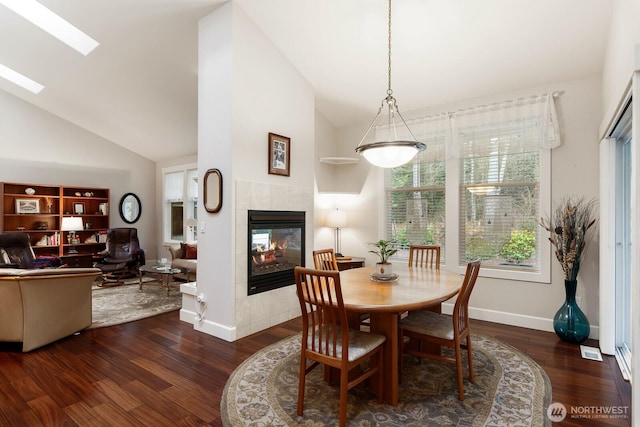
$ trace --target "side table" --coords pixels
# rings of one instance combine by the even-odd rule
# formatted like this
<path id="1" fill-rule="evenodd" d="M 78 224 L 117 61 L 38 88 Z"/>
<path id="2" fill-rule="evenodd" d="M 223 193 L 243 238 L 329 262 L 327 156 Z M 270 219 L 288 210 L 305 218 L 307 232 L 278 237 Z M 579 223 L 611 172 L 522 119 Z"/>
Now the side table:
<path id="1" fill-rule="evenodd" d="M 360 268 L 365 266 L 365 258 L 361 257 L 344 257 L 336 259 L 339 271 L 341 271 L 356 268 Z"/>
<path id="2" fill-rule="evenodd" d="M 181 269 L 175 269 L 165 264 L 158 261 L 147 261 L 147 263 L 139 267 L 139 288 L 142 292 L 143 278 L 143 274 L 150 274 L 156 277 L 155 281 L 165 289 L 167 297 L 169 296 L 170 288 L 173 283 L 173 275 L 181 273 Z"/>

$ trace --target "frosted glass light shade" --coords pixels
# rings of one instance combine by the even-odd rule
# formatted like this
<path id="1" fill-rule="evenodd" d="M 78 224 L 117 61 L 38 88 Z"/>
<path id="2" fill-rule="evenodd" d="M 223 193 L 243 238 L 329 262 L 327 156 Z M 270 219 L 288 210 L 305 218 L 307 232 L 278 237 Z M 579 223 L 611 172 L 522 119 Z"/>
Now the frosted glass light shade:
<path id="1" fill-rule="evenodd" d="M 376 166 L 386 168 L 392 168 L 400 166 L 410 161 L 420 151 L 415 142 L 407 141 L 393 141 L 395 142 L 376 143 L 363 145 L 357 148 L 360 153 L 364 156 L 367 161 Z"/>

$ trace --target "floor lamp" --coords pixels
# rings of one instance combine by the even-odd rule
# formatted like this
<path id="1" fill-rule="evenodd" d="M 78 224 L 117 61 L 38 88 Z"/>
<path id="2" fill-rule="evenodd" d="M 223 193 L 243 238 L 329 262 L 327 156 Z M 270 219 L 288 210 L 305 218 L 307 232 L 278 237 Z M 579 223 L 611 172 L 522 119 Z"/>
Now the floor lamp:
<path id="1" fill-rule="evenodd" d="M 347 217 L 346 212 L 336 209 L 328 213 L 326 222 L 326 226 L 331 228 L 335 228 L 335 239 L 334 243 L 335 249 L 335 253 L 336 257 L 342 257 L 341 250 L 340 246 L 341 246 L 340 232 L 342 228 L 346 227 L 347 221 Z"/>

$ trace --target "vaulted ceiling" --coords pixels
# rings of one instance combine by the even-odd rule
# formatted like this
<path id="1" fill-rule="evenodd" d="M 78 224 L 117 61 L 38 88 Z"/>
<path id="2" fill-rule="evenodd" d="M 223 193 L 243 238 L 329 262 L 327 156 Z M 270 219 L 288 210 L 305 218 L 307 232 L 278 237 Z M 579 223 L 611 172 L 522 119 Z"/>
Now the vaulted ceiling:
<path id="1" fill-rule="evenodd" d="M 0 5 L 0 62 L 43 84 L 46 88 L 36 96 L 0 78 L 0 89 L 155 161 L 197 153 L 197 22 L 222 4 L 223 0 L 40 0 L 47 6 L 101 43 L 86 58 Z M 393 4 L 392 37 L 392 88 L 402 111 L 601 74 L 613 1 L 597 0 L 396 0 Z M 315 88 L 317 109 L 335 126 L 370 120 L 387 90 L 387 0 L 234 0 Z"/>

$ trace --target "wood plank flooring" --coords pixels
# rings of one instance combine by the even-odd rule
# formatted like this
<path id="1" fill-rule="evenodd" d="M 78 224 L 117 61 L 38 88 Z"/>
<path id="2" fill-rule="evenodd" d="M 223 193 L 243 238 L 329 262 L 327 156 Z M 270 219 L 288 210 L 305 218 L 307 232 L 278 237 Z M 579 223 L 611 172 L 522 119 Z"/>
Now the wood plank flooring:
<path id="1" fill-rule="evenodd" d="M 246 338 L 231 343 L 194 331 L 191 325 L 178 321 L 178 311 L 122 325 L 88 331 L 28 353 L 15 352 L 7 344 L 0 348 L 0 426 L 221 426 L 220 401 L 224 386 L 229 376 L 238 365 L 257 350 L 298 332 L 301 324 L 300 319 L 293 320 Z M 605 356 L 605 362 L 581 360 L 579 347 L 560 342 L 555 334 L 473 320 L 472 333 L 495 337 L 523 351 L 544 368 L 552 383 L 554 402 L 561 402 L 567 407 L 628 407 L 629 419 L 566 419 L 558 426 L 630 426 L 631 392 L 629 384 L 623 380 L 613 358 Z M 587 345 L 598 345 L 592 341 L 588 341 Z"/>

